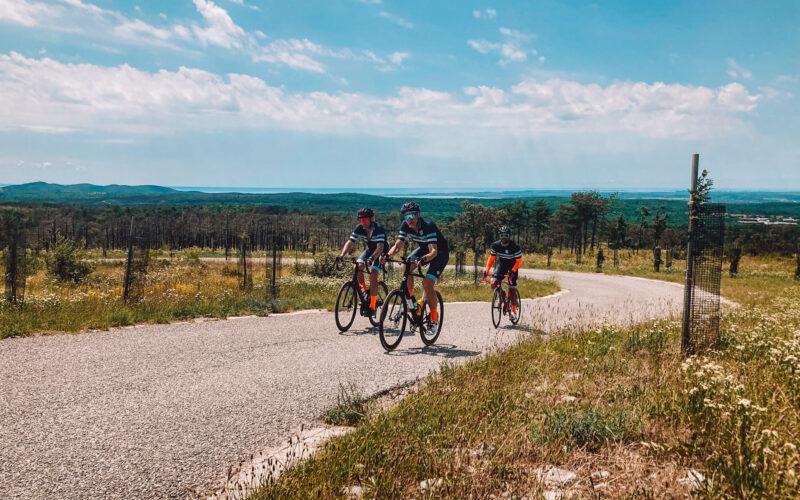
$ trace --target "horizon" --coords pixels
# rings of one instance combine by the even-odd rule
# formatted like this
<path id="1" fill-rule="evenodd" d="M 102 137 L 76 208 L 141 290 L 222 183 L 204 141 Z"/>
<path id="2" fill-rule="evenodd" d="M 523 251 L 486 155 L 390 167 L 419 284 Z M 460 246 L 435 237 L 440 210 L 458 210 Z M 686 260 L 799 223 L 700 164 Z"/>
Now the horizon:
<path id="1" fill-rule="evenodd" d="M 450 3 L 419 0 L 311 0 L 301 3 L 268 3 L 262 0 L 182 0 L 168 3 L 151 0 L 0 0 L 0 106 L 0 177 L 15 185 L 36 180 L 65 184 L 81 180 L 94 184 L 231 186 L 287 188 L 312 179 L 318 190 L 349 183 L 371 190 L 398 184 L 416 189 L 487 190 L 534 183 L 537 189 L 568 190 L 587 185 L 599 190 L 681 190 L 688 182 L 691 153 L 698 152 L 719 189 L 767 191 L 800 190 L 800 51 L 800 2 L 727 3 L 715 0 L 644 4 L 630 0 L 604 6 L 593 2 L 545 0 L 534 5 L 505 0 Z"/>
<path id="2" fill-rule="evenodd" d="M 310 187 L 294 186 L 290 187 L 266 186 L 255 187 L 239 186 L 178 186 L 154 184 L 96 184 L 87 182 L 66 184 L 54 183 L 48 183 L 44 181 L 31 181 L 17 184 L 0 183 L 0 188 L 39 183 L 52 184 L 58 184 L 63 186 L 86 185 L 95 185 L 99 187 L 105 187 L 113 185 L 127 187 L 134 187 L 152 186 L 169 188 L 181 192 L 195 191 L 205 193 L 277 194 L 294 193 L 319 194 L 343 194 L 347 193 L 362 194 L 370 194 L 369 191 L 380 191 L 384 193 L 378 196 L 386 196 L 392 193 L 413 195 L 430 194 L 515 193 L 565 193 L 595 191 L 602 193 L 639 194 L 683 194 L 688 192 L 688 188 L 626 188 L 622 187 L 613 189 L 589 187 L 551 188 L 522 188 L 518 187 L 500 188 L 486 188 L 478 189 L 441 187 L 437 188 L 419 187 L 406 187 L 390 188 L 386 187 L 366 188 L 353 186 L 347 187 Z M 798 194 L 800 190 L 784 189 L 727 189 L 714 187 L 712 192 L 727 193 L 759 193 Z"/>

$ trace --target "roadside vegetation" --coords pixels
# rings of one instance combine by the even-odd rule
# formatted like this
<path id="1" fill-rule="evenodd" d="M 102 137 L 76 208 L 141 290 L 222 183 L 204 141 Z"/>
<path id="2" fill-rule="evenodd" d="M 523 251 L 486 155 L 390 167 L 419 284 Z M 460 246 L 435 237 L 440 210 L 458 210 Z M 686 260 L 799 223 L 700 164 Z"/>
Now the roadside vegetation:
<path id="1" fill-rule="evenodd" d="M 164 323 L 198 317 L 222 318 L 243 315 L 260 315 L 306 309 L 333 309 L 339 287 L 350 277 L 350 271 L 332 272 L 329 265 L 323 272 L 321 264 L 294 264 L 295 259 L 286 258 L 278 272 L 275 295 L 271 284 L 272 268 L 263 259 L 248 266 L 248 281 L 245 287 L 236 254 L 228 261 L 203 261 L 199 251 L 186 250 L 171 258 L 160 252 L 152 252 L 146 272 L 137 278 L 134 292 L 127 302 L 123 300 L 124 261 L 93 260 L 94 255 L 84 255 L 67 240 L 39 258 L 29 257 L 27 262 L 32 268 L 26 283 L 24 300 L 16 304 L 0 301 L 0 338 L 40 333 L 78 332 L 144 323 Z M 474 286 L 471 278 L 447 270 L 438 288 L 447 301 L 490 301 L 491 293 L 487 286 Z M 524 297 L 538 297 L 558 291 L 558 285 L 552 281 L 519 280 Z M 396 269 L 387 283 L 390 289 L 397 286 L 401 273 Z M 332 261 L 332 257 L 318 254 L 319 261 Z"/>
<path id="2" fill-rule="evenodd" d="M 624 329 L 602 324 L 583 331 L 563 331 L 548 337 L 533 331 L 528 339 L 510 349 L 457 366 L 443 364 L 440 371 L 421 382 L 419 388 L 387 412 L 368 404 L 355 431 L 331 441 L 317 455 L 264 486 L 251 498 L 343 498 L 358 491 L 366 498 L 572 498 L 672 498 L 690 494 L 700 498 L 797 498 L 800 456 L 800 284 L 792 279 L 791 262 L 775 258 L 743 260 L 739 276 L 723 279 L 723 293 L 742 306 L 727 309 L 722 322 L 722 338 L 717 350 L 686 358 L 680 352 L 680 324 L 673 320 L 652 322 Z"/>

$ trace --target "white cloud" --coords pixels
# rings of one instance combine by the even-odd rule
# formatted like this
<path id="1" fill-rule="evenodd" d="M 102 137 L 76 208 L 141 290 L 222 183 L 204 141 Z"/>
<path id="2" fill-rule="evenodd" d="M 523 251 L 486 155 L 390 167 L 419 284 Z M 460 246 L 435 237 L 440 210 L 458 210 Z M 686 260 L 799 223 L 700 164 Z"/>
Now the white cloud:
<path id="1" fill-rule="evenodd" d="M 390 60 L 392 64 L 398 65 L 402 64 L 404 60 L 411 56 L 410 55 L 410 54 L 403 52 L 394 52 L 389 56 L 389 60 Z"/>
<path id="2" fill-rule="evenodd" d="M 732 83 L 719 89 L 717 96 L 717 102 L 728 109 L 738 111 L 752 111 L 756 106 L 762 95 L 751 96 L 746 88 L 742 85 L 738 83 Z"/>
<path id="3" fill-rule="evenodd" d="M 497 13 L 496 9 L 488 8 L 482 11 L 480 10 L 473 10 L 472 14 L 475 19 L 487 19 L 492 20 L 497 17 Z"/>
<path id="4" fill-rule="evenodd" d="M 392 14 L 385 11 L 381 11 L 378 15 L 383 18 L 391 22 L 407 29 L 412 29 L 414 24 L 398 16 Z"/>
<path id="5" fill-rule="evenodd" d="M 422 88 L 401 88 L 395 96 L 383 97 L 357 93 L 304 92 L 292 94 L 252 76 L 238 74 L 218 75 L 202 70 L 183 67 L 176 71 L 145 72 L 126 65 L 109 67 L 86 64 L 65 64 L 48 58 L 32 59 L 12 52 L 0 58 L 0 129 L 51 132 L 86 131 L 131 134 L 158 134 L 175 130 L 266 129 L 275 128 L 328 133 L 417 138 L 423 141 L 448 135 L 536 136 L 541 134 L 602 133 L 624 132 L 647 137 L 709 138 L 733 133 L 743 128 L 742 115 L 754 111 L 763 96 L 750 94 L 742 84 L 734 83 L 716 89 L 673 84 L 623 81 L 604 86 L 558 79 L 522 81 L 508 89 L 483 86 L 465 88 L 462 95 Z M 318 46 L 310 46 L 307 51 L 325 50 Z M 308 43 L 297 39 L 299 46 Z"/>
<path id="6" fill-rule="evenodd" d="M 500 43 L 494 43 L 483 40 L 468 40 L 468 44 L 474 49 L 483 54 L 486 54 L 494 50 L 500 49 L 501 45 Z"/>
<path id="7" fill-rule="evenodd" d="M 528 43 L 532 40 L 532 36 L 517 30 L 502 27 L 499 31 L 503 40 L 500 42 L 492 42 L 484 40 L 468 40 L 467 43 L 474 49 L 483 54 L 487 54 L 491 52 L 497 52 L 502 56 L 498 62 L 502 67 L 513 62 L 522 62 L 526 61 L 529 55 L 537 55 L 537 51 L 527 47 Z"/>
<path id="8" fill-rule="evenodd" d="M 728 74 L 732 79 L 737 80 L 743 79 L 747 80 L 751 79 L 752 75 L 750 71 L 738 65 L 734 59 L 728 57 Z"/>
<path id="9" fill-rule="evenodd" d="M 31 27 L 38 26 L 44 17 L 55 18 L 60 14 L 60 7 L 36 2 L 29 2 L 26 0 L 0 0 L 0 22 L 22 25 L 26 27 Z"/>
<path id="10" fill-rule="evenodd" d="M 114 32 L 122 38 L 130 39 L 135 41 L 142 37 L 151 37 L 159 40 L 166 41 L 176 39 L 187 40 L 191 36 L 187 28 L 179 25 L 176 25 L 171 28 L 158 28 L 139 19 L 131 21 L 126 21 L 118 25 L 114 28 Z"/>
<path id="11" fill-rule="evenodd" d="M 56 31 L 64 31 L 104 41 L 98 48 L 116 53 L 121 52 L 108 42 L 145 46 L 156 46 L 173 50 L 196 50 L 197 46 L 214 46 L 243 53 L 254 61 L 287 66 L 296 69 L 321 73 L 327 70 L 320 58 L 350 59 L 374 64 L 379 71 L 390 71 L 399 66 L 407 54 L 396 63 L 397 55 L 369 57 L 366 51 L 327 48 L 305 39 L 274 39 L 267 42 L 268 36 L 259 30 L 247 32 L 234 22 L 226 10 L 210 0 L 193 0 L 194 5 L 203 19 L 203 23 L 188 23 L 156 26 L 140 19 L 131 19 L 115 11 L 106 10 L 80 0 L 58 0 L 61 4 L 32 3 L 27 0 L 0 0 L 0 21 L 31 27 L 39 27 Z M 159 17 L 167 19 L 163 13 Z"/>
<path id="12" fill-rule="evenodd" d="M 479 86 L 477 87 L 466 87 L 463 92 L 467 95 L 476 97 L 471 105 L 478 107 L 487 105 L 496 106 L 502 106 L 506 101 L 506 94 L 504 90 L 495 87 Z"/>
<path id="13" fill-rule="evenodd" d="M 244 30 L 233 22 L 233 21 L 226 11 L 209 0 L 193 0 L 198 11 L 207 22 L 207 26 L 202 28 L 197 26 L 193 26 L 194 33 L 203 45 L 216 45 L 225 48 L 241 48 L 242 44 L 241 40 L 244 35 Z"/>

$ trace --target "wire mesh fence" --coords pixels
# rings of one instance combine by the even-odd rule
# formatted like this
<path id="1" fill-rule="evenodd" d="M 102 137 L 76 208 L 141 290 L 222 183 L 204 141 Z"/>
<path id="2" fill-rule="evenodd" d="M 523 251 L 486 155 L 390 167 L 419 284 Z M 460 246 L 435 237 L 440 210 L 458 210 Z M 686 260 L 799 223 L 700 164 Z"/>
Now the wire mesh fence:
<path id="1" fill-rule="evenodd" d="M 722 270 L 725 226 L 725 206 L 718 204 L 704 204 L 699 206 L 694 234 L 690 236 L 693 240 L 692 254 L 688 257 L 693 260 L 692 265 L 687 266 L 687 271 L 693 274 L 686 282 L 692 284 L 686 290 L 689 331 L 687 350 L 693 352 L 714 348 L 719 340 L 720 304 L 720 289 Z"/>

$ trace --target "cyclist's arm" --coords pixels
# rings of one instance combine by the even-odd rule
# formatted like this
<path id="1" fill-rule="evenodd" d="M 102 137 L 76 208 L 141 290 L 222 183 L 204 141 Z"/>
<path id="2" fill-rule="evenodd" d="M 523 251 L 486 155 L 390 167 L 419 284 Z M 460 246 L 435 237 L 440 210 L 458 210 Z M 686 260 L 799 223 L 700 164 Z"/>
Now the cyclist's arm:
<path id="1" fill-rule="evenodd" d="M 518 270 L 522 263 L 522 257 L 518 257 L 520 258 L 517 258 L 513 267 L 512 266 L 512 271 L 516 272 Z"/>
<path id="2" fill-rule="evenodd" d="M 383 251 L 385 245 L 382 242 L 377 244 L 376 251 L 371 255 L 371 259 L 373 263 L 373 269 L 378 270 L 380 269 L 376 269 L 378 262 L 379 264 L 379 259 Z"/>
<path id="3" fill-rule="evenodd" d="M 421 257 L 426 261 L 424 262 L 430 262 L 435 258 L 438 253 L 438 248 L 436 243 L 428 243 L 429 253 Z"/>
<path id="4" fill-rule="evenodd" d="M 402 239 L 398 239 L 388 252 L 388 257 L 391 257 L 397 254 L 402 248 L 404 243 Z"/>
<path id="5" fill-rule="evenodd" d="M 496 257 L 494 255 L 490 255 L 486 266 L 485 273 L 488 275 L 494 264 L 495 260 Z"/>
<path id="6" fill-rule="evenodd" d="M 354 240 L 350 239 L 346 243 L 343 248 L 341 253 L 339 255 L 343 257 L 351 251 L 354 244 Z"/>

